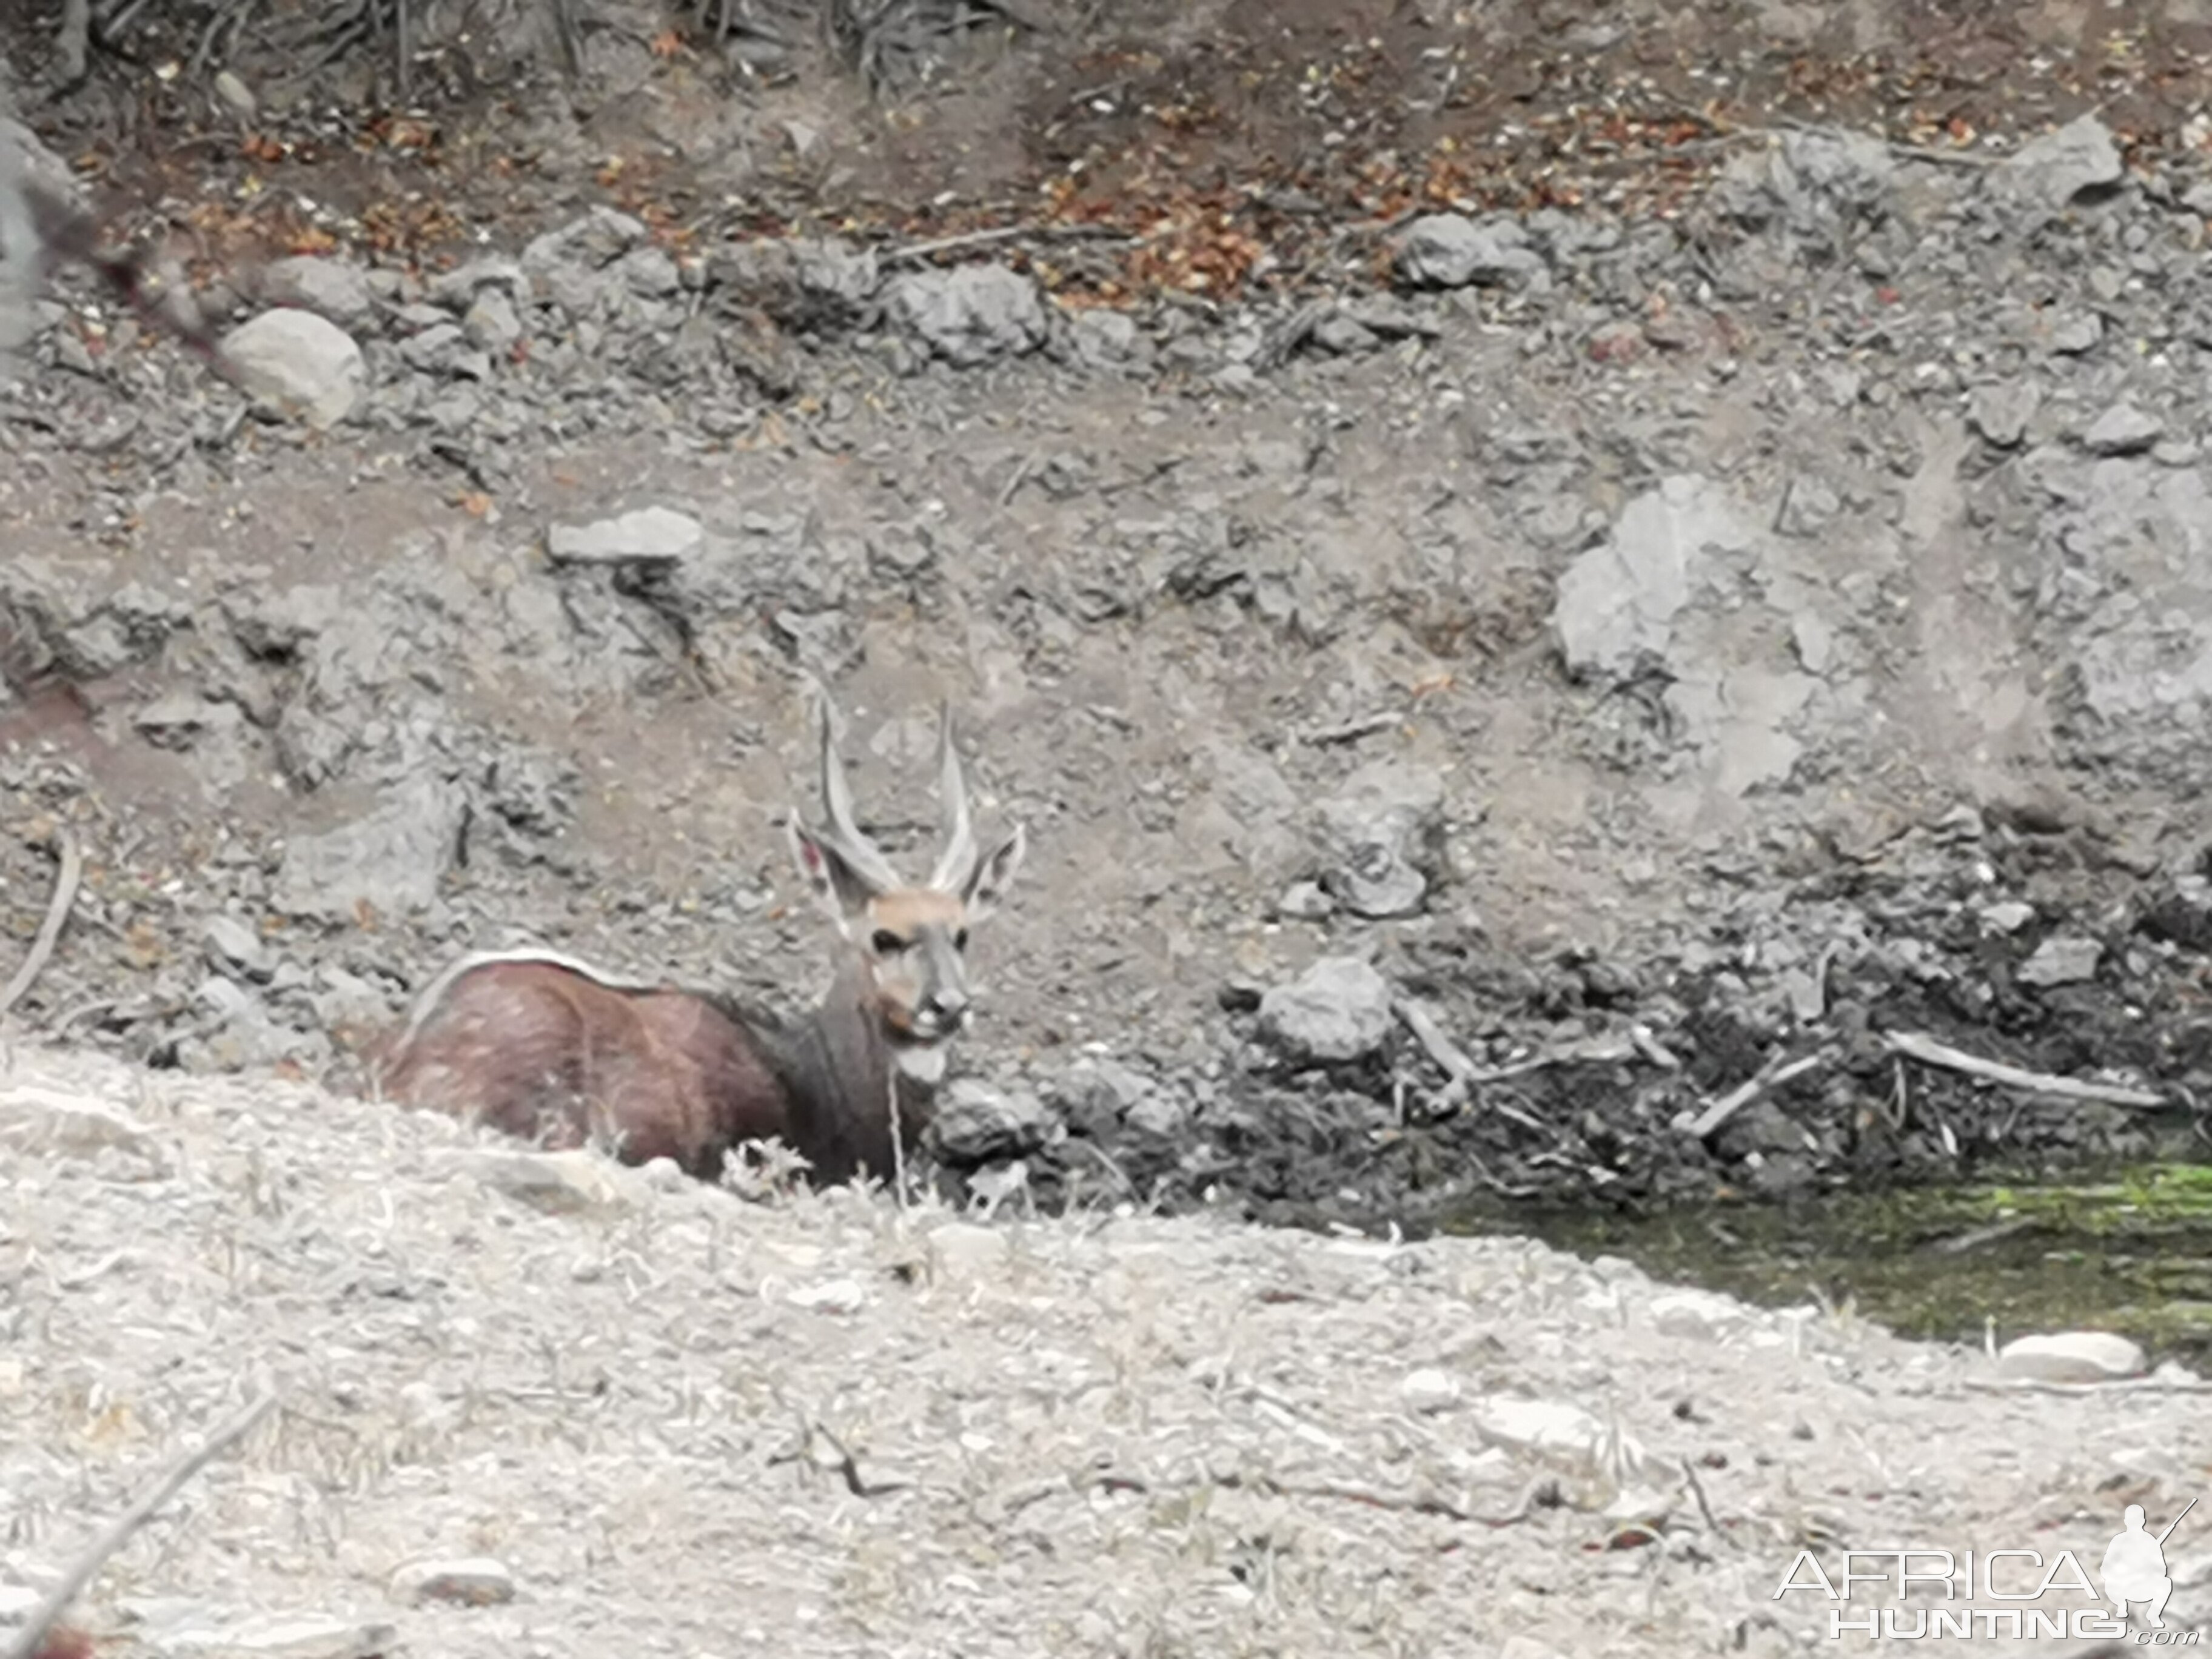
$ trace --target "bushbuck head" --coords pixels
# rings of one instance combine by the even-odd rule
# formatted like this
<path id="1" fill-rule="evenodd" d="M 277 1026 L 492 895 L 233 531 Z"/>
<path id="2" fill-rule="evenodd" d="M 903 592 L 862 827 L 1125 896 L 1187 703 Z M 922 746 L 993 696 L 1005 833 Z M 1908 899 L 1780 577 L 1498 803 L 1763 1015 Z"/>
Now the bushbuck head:
<path id="1" fill-rule="evenodd" d="M 926 884 L 910 886 L 854 821 L 849 787 L 838 751 L 834 712 L 824 696 L 820 717 L 822 785 L 827 828 L 810 829 L 794 810 L 787 823 L 794 860 L 815 900 L 860 953 L 878 1008 L 901 1071 L 919 1081 L 932 1082 L 944 1073 L 945 1044 L 966 1025 L 972 1007 L 965 959 L 970 929 L 1000 903 L 1025 854 L 1025 830 L 1018 824 L 986 854 L 975 838 L 949 704 L 939 709 L 940 851 Z"/>

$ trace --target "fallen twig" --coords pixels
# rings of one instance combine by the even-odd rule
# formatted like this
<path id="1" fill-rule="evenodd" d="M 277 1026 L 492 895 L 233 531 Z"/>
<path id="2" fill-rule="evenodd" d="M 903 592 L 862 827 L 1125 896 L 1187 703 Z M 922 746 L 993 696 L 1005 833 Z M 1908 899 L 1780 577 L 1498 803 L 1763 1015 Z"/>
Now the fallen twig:
<path id="1" fill-rule="evenodd" d="M 88 1585 L 106 1561 L 216 1456 L 253 1429 L 277 1402 L 274 1393 L 264 1395 L 213 1432 L 203 1446 L 176 1462 L 160 1480 L 117 1519 L 73 1565 L 5 1649 L 0 1650 L 0 1659 L 30 1659 L 40 1650 L 45 1637 L 76 1595 Z"/>
<path id="2" fill-rule="evenodd" d="M 1534 1479 L 1507 1510 L 1493 1514 L 1468 1509 L 1430 1490 L 1395 1493 L 1356 1483 L 1328 1481 L 1285 1481 L 1265 1472 L 1249 1475 L 1233 1472 L 1208 1480 L 1161 1482 L 1110 1470 L 1086 1472 L 1025 1488 L 1005 1501 L 1008 1516 L 1056 1493 L 1092 1490 L 1145 1495 L 1193 1493 L 1209 1487 L 1255 1492 L 1269 1496 L 1327 1498 L 1400 1512 L 1438 1516 L 1459 1522 L 1500 1528 L 1526 1521 L 1537 1508 L 1554 1505 L 1560 1500 L 1557 1481 L 1546 1476 Z"/>
<path id="3" fill-rule="evenodd" d="M 1822 1049 L 1785 1062 L 1777 1055 L 1749 1079 L 1712 1104 L 1693 1119 L 1686 1115 L 1676 1120 L 1676 1126 L 1689 1139 L 1705 1139 L 1716 1132 L 1736 1115 L 1771 1091 L 1827 1062 L 1829 1051 Z"/>
<path id="4" fill-rule="evenodd" d="M 1336 725 L 1308 730 L 1303 735 L 1303 741 L 1311 746 L 1322 746 L 1354 741 L 1387 730 L 1399 723 L 1402 716 L 1395 711 L 1380 710 Z"/>
<path id="5" fill-rule="evenodd" d="M 1698 1509 L 1710 1533 L 1714 1536 L 1735 1545 L 1737 1541 L 1721 1527 L 1712 1510 L 1701 1481 L 1691 1460 L 1685 1456 L 1680 1462 L 1696 1500 Z"/>
<path id="6" fill-rule="evenodd" d="M 836 1471 L 853 1496 L 867 1498 L 908 1488 L 913 1483 L 902 1480 L 867 1480 L 860 1474 L 855 1456 L 834 1431 L 817 1419 L 802 1419 L 799 1444 L 793 1449 L 769 1456 L 769 1466 L 801 1461 Z"/>
<path id="7" fill-rule="evenodd" d="M 2123 1085 L 2103 1084 L 2030 1071 L 1972 1055 L 1920 1033 L 1894 1032 L 1886 1034 L 1885 1042 L 1892 1051 L 1922 1062 L 2028 1091 L 2069 1100 L 2145 1109 L 2160 1108 L 2169 1103 L 2163 1095 Z"/>
<path id="8" fill-rule="evenodd" d="M 1480 1068 L 1448 1037 L 1427 1010 L 1408 998 L 1394 1000 L 1394 1010 L 1431 1059 L 1448 1074 L 1449 1084 L 1431 1103 L 1431 1110 L 1440 1114 L 1457 1109 L 1474 1086 L 1506 1080 L 1541 1068 L 1553 1062 L 1551 1055 L 1539 1055 L 1501 1067 Z M 1504 1104 L 1492 1102 L 1492 1110 L 1537 1133 L 1549 1133 L 1547 1127 L 1532 1115 Z"/>
<path id="9" fill-rule="evenodd" d="M 73 833 L 64 826 L 60 831 L 61 862 L 54 891 L 45 917 L 25 961 L 3 991 L 0 991 L 0 1015 L 5 1015 L 29 989 L 52 955 L 76 898 L 82 873 L 82 850 Z"/>
<path id="10" fill-rule="evenodd" d="M 887 251 L 880 258 L 887 264 L 916 260 L 943 253 L 1024 239 L 1051 240 L 1093 240 L 1132 242 L 1141 240 L 1133 234 L 1114 227 L 1087 223 L 1043 225 L 1027 223 L 985 228 L 915 243 Z"/>

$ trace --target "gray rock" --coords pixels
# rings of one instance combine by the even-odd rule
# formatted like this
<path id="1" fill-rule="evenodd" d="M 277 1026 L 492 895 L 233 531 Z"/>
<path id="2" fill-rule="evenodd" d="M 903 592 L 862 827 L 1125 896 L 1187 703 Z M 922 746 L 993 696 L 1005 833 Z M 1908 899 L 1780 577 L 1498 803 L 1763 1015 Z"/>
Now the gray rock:
<path id="1" fill-rule="evenodd" d="M 799 287 L 809 295 L 856 312 L 872 298 L 881 283 L 881 271 L 874 249 L 859 248 L 836 239 L 800 239 L 791 245 L 794 274 Z"/>
<path id="2" fill-rule="evenodd" d="M 234 702 L 215 702 L 191 692 L 173 691 L 141 707 L 131 717 L 132 726 L 155 747 L 188 751 L 207 737 L 235 732 L 243 722 L 243 714 Z"/>
<path id="3" fill-rule="evenodd" d="M 488 293 L 502 291 L 509 299 L 525 285 L 526 276 L 519 261 L 504 256 L 489 255 L 474 259 L 432 278 L 428 288 L 431 300 L 449 311 L 464 311 Z"/>
<path id="4" fill-rule="evenodd" d="M 672 566 L 698 556 L 705 544 L 704 530 L 697 519 L 657 505 L 584 526 L 556 526 L 548 532 L 548 554 L 556 564 L 637 564 Z"/>
<path id="5" fill-rule="evenodd" d="M 2124 176 L 2123 160 L 2109 130 L 2094 114 L 2085 113 L 2069 124 L 2025 145 L 1991 173 L 1994 185 L 2052 212 L 2063 210 L 2085 193 L 2118 185 Z"/>
<path id="6" fill-rule="evenodd" d="M 975 265 L 902 275 L 890 283 L 885 301 L 888 317 L 902 332 L 956 367 L 971 367 L 1034 350 L 1044 342 L 1048 331 L 1045 313 L 1035 283 L 1027 276 L 998 265 Z"/>
<path id="7" fill-rule="evenodd" d="M 1515 221 L 1504 219 L 1479 223 L 1456 213 L 1439 213 L 1418 218 L 1401 233 L 1393 253 L 1399 280 L 1415 287 L 1452 288 L 1531 283 L 1547 276 L 1543 256 L 1529 245 L 1525 230 Z"/>
<path id="8" fill-rule="evenodd" d="M 1357 771 L 1316 810 L 1332 861 L 1323 882 L 1330 896 L 1355 915 L 1376 920 L 1416 915 L 1423 907 L 1429 884 L 1423 867 L 1432 864 L 1443 798 L 1443 779 L 1435 771 L 1393 759 L 1372 763 Z"/>
<path id="9" fill-rule="evenodd" d="M 234 639 L 252 656 L 261 659 L 289 659 L 331 625 L 339 614 L 342 601 L 337 587 L 312 584 L 270 592 L 252 586 L 226 594 L 221 602 Z"/>
<path id="10" fill-rule="evenodd" d="M 2104 951 L 2100 941 L 2081 936 L 2054 935 L 2045 938 L 2015 972 L 2018 981 L 2043 988 L 2092 981 Z"/>
<path id="11" fill-rule="evenodd" d="M 326 430 L 345 418 L 357 404 L 368 384 L 368 368 L 358 344 L 342 328 L 313 313 L 290 307 L 269 310 L 232 330 L 220 346 L 244 387 L 265 406 L 280 412 L 297 415 L 316 430 Z"/>
<path id="12" fill-rule="evenodd" d="M 1110 1134 L 1135 1108 L 1158 1091 L 1155 1080 L 1110 1059 L 1084 1059 L 1078 1061 L 1048 1085 L 1047 1094 L 1071 1131 L 1096 1138 Z"/>
<path id="13" fill-rule="evenodd" d="M 580 218 L 533 240 L 526 246 L 519 264 L 525 277 L 544 277 L 566 264 L 596 270 L 611 265 L 647 239 L 647 227 L 636 218 L 601 204 Z"/>
<path id="14" fill-rule="evenodd" d="M 2042 403 L 2041 390 L 2031 381 L 2014 380 L 1978 386 L 1969 398 L 1966 417 L 1969 423 L 1988 443 L 2001 448 L 2016 447 L 2024 439 L 2027 425 Z"/>
<path id="15" fill-rule="evenodd" d="M 489 289 L 476 296 L 463 316 L 462 326 L 469 340 L 481 349 L 496 354 L 508 351 L 525 332 L 510 296 L 496 289 Z"/>
<path id="16" fill-rule="evenodd" d="M 463 329 L 453 322 L 442 321 L 401 342 L 400 356 L 410 367 L 424 374 L 482 380 L 489 378 L 489 365 L 482 353 L 471 346 Z"/>
<path id="17" fill-rule="evenodd" d="M 1390 985 L 1370 963 L 1358 957 L 1339 956 L 1320 958 L 1293 982 L 1272 988 L 1261 999 L 1258 1029 L 1262 1040 L 1293 1060 L 1327 1062 L 1354 1061 L 1380 1050 L 1389 1034 L 1393 1015 Z"/>
<path id="18" fill-rule="evenodd" d="M 617 269 L 629 291 L 643 299 L 662 299 L 676 295 L 682 288 L 681 274 L 673 258 L 663 249 L 650 245 L 635 248 L 618 261 Z"/>
<path id="19" fill-rule="evenodd" d="M 1181 1136 L 1188 1127 L 1193 1113 L 1190 1103 L 1182 1096 L 1158 1091 L 1133 1103 L 1124 1118 L 1124 1127 L 1131 1132 L 1170 1141 Z"/>
<path id="20" fill-rule="evenodd" d="M 1692 572 L 1711 549 L 1737 550 L 1750 545 L 1751 535 L 1722 485 L 1694 475 L 1675 475 L 1628 503 L 1608 540 L 1578 557 L 1563 574 L 1557 586 L 1553 623 L 1565 664 L 1576 674 L 1631 675 L 1649 660 L 1666 656 L 1676 618 L 1690 599 Z"/>
<path id="21" fill-rule="evenodd" d="M 271 976 L 272 963 L 268 946 L 251 924 L 225 913 L 210 916 L 202 931 L 210 959 L 218 967 L 240 973 L 250 979 L 264 982 Z"/>
<path id="22" fill-rule="evenodd" d="M 2160 419 L 2123 401 L 2105 410 L 2082 434 L 2081 444 L 2090 453 L 2102 457 L 2133 455 L 2149 450 L 2164 434 L 2165 425 Z"/>
<path id="23" fill-rule="evenodd" d="M 1716 182 L 1716 197 L 1723 212 L 1753 230 L 1777 222 L 1797 236 L 1832 233 L 1840 223 L 1875 224 L 1888 216 L 1897 169 L 1886 145 L 1869 135 L 1844 130 L 1787 132 L 1777 146 L 1736 155 Z"/>
<path id="24" fill-rule="evenodd" d="M 393 1573 L 390 1589 L 395 1599 L 411 1605 L 436 1601 L 467 1606 L 489 1606 L 513 1601 L 517 1590 L 512 1571 L 501 1562 L 493 1558 L 470 1558 L 449 1560 L 420 1560 L 404 1565 Z"/>
<path id="25" fill-rule="evenodd" d="M 2096 313 L 2076 313 L 2058 319 L 2050 327 L 2046 342 L 2052 354 L 2061 356 L 2081 356 L 2094 350 L 2102 339 L 2104 332 L 2103 320 Z"/>
<path id="26" fill-rule="evenodd" d="M 1141 364 L 1152 356 L 1152 343 L 1142 336 L 1134 319 L 1121 312 L 1102 309 L 1087 309 L 1078 313 L 1069 328 L 1074 354 L 1079 361 L 1098 368 Z"/>
<path id="27" fill-rule="evenodd" d="M 1838 495 L 1822 481 L 1811 477 L 1798 477 L 1789 483 L 1776 515 L 1775 528 L 1778 534 L 1796 538 L 1811 538 L 1832 521 L 1843 508 Z"/>
<path id="28" fill-rule="evenodd" d="M 373 320 L 375 303 L 365 271 L 343 261 L 313 256 L 295 256 L 274 261 L 262 271 L 258 285 L 258 295 L 264 304 L 307 310 L 346 330 L 357 330 Z"/>
<path id="29" fill-rule="evenodd" d="M 1279 915 L 1297 920 L 1322 920 L 1334 912 L 1335 902 L 1320 884 L 1309 880 L 1292 883 L 1277 901 L 1276 910 Z"/>
<path id="30" fill-rule="evenodd" d="M 1031 1152 L 1043 1145 L 1051 1121 L 1041 1100 L 1026 1091 L 1006 1091 L 976 1079 L 956 1079 L 945 1085 L 937 1098 L 928 1134 L 939 1158 L 953 1164 L 971 1164 Z"/>
<path id="31" fill-rule="evenodd" d="M 382 805 L 361 818 L 320 834 L 295 837 L 288 842 L 272 888 L 271 904 L 283 914 L 337 922 L 353 921 L 363 904 L 387 918 L 420 910 L 435 902 L 440 880 L 457 855 L 468 811 L 465 798 L 458 789 L 434 780 L 422 780 L 392 793 Z"/>

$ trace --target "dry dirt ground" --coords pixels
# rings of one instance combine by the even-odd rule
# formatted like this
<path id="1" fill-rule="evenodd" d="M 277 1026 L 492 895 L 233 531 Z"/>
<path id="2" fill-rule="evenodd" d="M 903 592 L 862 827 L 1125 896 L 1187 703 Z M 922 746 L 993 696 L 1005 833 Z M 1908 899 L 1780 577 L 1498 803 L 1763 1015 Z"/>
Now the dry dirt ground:
<path id="1" fill-rule="evenodd" d="M 0 1060 L 0 1580 L 41 1587 L 163 1463 L 251 1398 L 274 1390 L 278 1411 L 123 1551 L 79 1615 L 108 1654 L 1023 1656 L 1650 1656 L 1833 1652 L 1825 1598 L 1778 1591 L 1802 1549 L 1915 1547 L 2071 1551 L 2094 1572 L 2129 1502 L 2162 1525 L 2212 1473 L 2203 1395 L 2151 1386 L 2088 1395 L 2003 1391 L 1977 1351 L 1906 1343 L 1809 1307 L 1771 1313 L 1664 1289 L 1616 1260 L 1584 1263 L 1516 1239 L 1391 1242 L 1098 1213 L 977 1225 L 933 1204 L 900 1212 L 879 1193 L 757 1200 L 583 1158 L 560 1180 L 523 1180 L 532 1158 L 425 1115 L 392 1113 L 283 1084 L 153 1075 L 107 1060 L 18 1044 Z M 392 1586 L 416 1564 L 487 1557 L 512 1575 L 512 1600 L 415 1605 Z M 2212 1613 L 2212 1558 L 2185 1529 L 2168 1547 L 2175 1631 Z M 2082 1655 L 2088 1640 L 1997 1640 L 2006 1653 Z M 2028 1607 L 2081 1606 L 2057 1589 Z"/>
<path id="2" fill-rule="evenodd" d="M 286 1411 L 129 1551 L 92 1603 L 117 1650 L 253 1650 L 234 1625 L 264 1610 L 344 1620 L 325 1649 L 490 1652 L 1559 1653 L 1822 1650 L 1822 1611 L 1773 1594 L 1799 1545 L 2072 1546 L 2094 1566 L 2128 1500 L 2169 1516 L 2212 1468 L 2199 1395 L 1992 1394 L 1978 1353 L 1904 1345 L 1829 1316 L 1668 1304 L 1635 1273 L 1502 1240 L 1386 1244 L 1183 1218 L 998 1215 L 987 1239 L 847 1194 L 765 1205 L 636 1178 L 579 1213 L 539 1214 L 455 1130 L 307 1088 L 452 951 L 512 933 L 790 996 L 819 978 L 821 931 L 797 910 L 775 823 L 806 777 L 802 667 L 835 684 L 888 840 L 928 822 L 919 710 L 956 698 L 986 818 L 1024 817 L 1035 849 L 1007 911 L 979 936 L 978 1073 L 1038 1090 L 1100 1055 L 1139 1069 L 1200 1131 L 1107 1143 L 1182 1180 L 1370 1224 L 1413 1188 L 1458 1200 L 1495 1171 L 1595 1200 L 1658 1162 L 1699 1195 L 1791 1167 L 1949 1175 L 1980 1152 L 2142 1152 L 2136 1118 L 1911 1073 L 1879 1042 L 1884 1022 L 1931 1027 L 2045 1070 L 2193 1092 L 2212 1084 L 2203 831 L 2203 359 L 2200 6 L 2037 7 L 1181 7 L 1070 55 L 1027 42 L 951 93 L 876 112 L 820 75 L 731 91 L 708 56 L 656 58 L 646 27 L 594 37 L 599 97 L 313 143 L 312 108 L 251 134 L 118 67 L 33 125 L 198 251 L 195 274 L 294 250 L 438 266 L 477 239 L 497 252 L 611 201 L 698 250 L 793 225 L 904 240 L 1053 216 L 1150 229 L 1143 245 L 1020 243 L 1008 257 L 1070 301 L 1127 302 L 1159 354 L 1145 373 L 1031 357 L 969 371 L 805 337 L 718 431 L 681 375 L 611 393 L 587 362 L 456 405 L 378 337 L 375 418 L 324 437 L 205 412 L 204 379 L 102 374 L 76 331 L 0 433 L 7 604 L 83 659 L 16 675 L 0 711 L 0 905 L 15 949 L 37 933 L 64 823 L 89 848 L 84 890 L 0 1077 L 0 1483 L 9 1575 L 39 1584 L 166 1455 L 265 1381 Z M 1663 1077 L 1644 1048 L 1521 1082 L 1431 1133 L 1403 1110 L 1436 1077 L 1406 1042 L 1362 1072 L 1258 1082 L 1249 1003 L 1320 955 L 1351 951 L 1435 1000 L 1483 1062 L 1637 1027 L 1681 1051 Z M 1301 295 L 1372 281 L 1388 223 L 1415 204 L 1614 213 L 1627 254 L 1556 255 L 1559 292 L 1431 295 L 1342 356 L 1268 356 Z M 1570 678 L 1551 626 L 1562 575 L 1637 511 L 1751 552 L 1698 594 L 1665 677 Z M 1834 120 L 1885 132 L 1884 218 L 1811 264 L 1697 217 L 1741 144 Z M 288 851 L 429 775 L 474 802 L 471 848 L 414 911 L 289 915 L 274 902 Z M 708 626 L 547 566 L 545 530 L 649 505 L 689 510 L 775 568 Z M 1320 870 L 1308 817 L 1365 778 L 1435 792 L 1424 914 L 1377 925 L 1284 902 Z M 1950 190 L 2023 136 L 2094 106 L 2131 171 L 2117 196 L 2026 226 Z M 1497 1527 L 1541 1472 L 1500 1400 L 1583 1407 L 1647 1449 L 1556 1453 L 1565 1501 Z M 1763 1102 L 1709 1158 L 1666 1126 L 1802 1044 L 1833 1041 L 1843 1059 Z M 410 1559 L 497 1555 L 520 1587 L 506 1607 L 407 1608 L 386 1588 Z M 2092 450 L 2089 429 L 2130 398 L 2159 425 Z M 2024 970 L 2087 943 L 2091 977 L 2045 982 Z M 2009 428 L 1990 387 L 2036 393 Z"/>

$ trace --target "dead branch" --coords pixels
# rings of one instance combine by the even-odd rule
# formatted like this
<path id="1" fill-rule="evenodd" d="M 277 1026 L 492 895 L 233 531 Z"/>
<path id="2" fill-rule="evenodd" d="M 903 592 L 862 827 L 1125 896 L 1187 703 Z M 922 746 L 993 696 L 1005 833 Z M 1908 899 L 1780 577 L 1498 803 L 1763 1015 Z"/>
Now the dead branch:
<path id="1" fill-rule="evenodd" d="M 253 1429 L 277 1403 L 274 1393 L 265 1394 L 214 1431 L 201 1447 L 175 1462 L 161 1479 L 112 1523 L 76 1561 L 0 1655 L 0 1659 L 33 1659 L 55 1622 L 119 1548 L 213 1459 Z"/>
<path id="2" fill-rule="evenodd" d="M 1974 1056 L 1921 1033 L 1895 1032 L 1885 1036 L 1886 1045 L 1893 1052 L 1929 1065 L 1977 1077 L 2009 1087 L 2063 1099 L 2154 1109 L 2168 1104 L 2164 1096 L 2147 1091 L 2033 1072 Z"/>
<path id="3" fill-rule="evenodd" d="M 1480 1068 L 1443 1031 L 1426 1009 L 1411 999 L 1395 999 L 1394 1010 L 1431 1059 L 1446 1073 L 1449 1081 L 1431 1103 L 1431 1109 L 1438 1114 L 1457 1109 L 1474 1086 L 1508 1080 L 1552 1065 L 1559 1056 L 1546 1053 L 1500 1067 Z M 1492 1110 L 1536 1133 L 1549 1134 L 1549 1128 L 1538 1119 L 1509 1105 L 1492 1102 Z"/>
<path id="4" fill-rule="evenodd" d="M 881 257 L 885 264 L 920 260 L 937 254 L 1020 240 L 1091 240 L 1130 242 L 1139 239 L 1110 226 L 1077 223 L 1062 225 L 1022 224 L 981 229 L 917 243 L 887 251 Z"/>
<path id="5" fill-rule="evenodd" d="M 1778 1055 L 1772 1058 L 1754 1076 L 1712 1104 L 1696 1118 L 1677 1118 L 1676 1126 L 1688 1137 L 1701 1139 L 1711 1135 L 1744 1109 L 1774 1089 L 1828 1062 L 1830 1052 L 1822 1049 L 1785 1062 Z"/>
<path id="6" fill-rule="evenodd" d="M 1691 1460 L 1684 1456 L 1680 1463 L 1702 1516 L 1711 1534 L 1734 1545 L 1737 1541 L 1722 1528 L 1712 1510 L 1702 1483 Z"/>
<path id="7" fill-rule="evenodd" d="M 82 872 L 82 850 L 73 833 L 65 827 L 60 830 L 61 863 L 52 898 L 26 960 L 3 991 L 0 991 L 0 1016 L 4 1016 L 29 989 L 52 955 L 76 899 Z"/>
<path id="8" fill-rule="evenodd" d="M 860 1474 L 855 1455 L 833 1431 L 816 1419 L 801 1419 L 799 1444 L 791 1449 L 772 1455 L 767 1461 L 770 1466 L 801 1462 L 837 1472 L 848 1490 L 855 1497 L 869 1498 L 909 1487 L 913 1483 L 903 1480 L 868 1480 Z"/>
<path id="9" fill-rule="evenodd" d="M 1144 1495 L 1187 1496 L 1210 1488 L 1250 1491 L 1269 1496 L 1327 1498 L 1400 1512 L 1431 1515 L 1460 1522 L 1498 1528 L 1526 1521 L 1538 1508 L 1556 1506 L 1561 1498 L 1557 1481 L 1548 1476 L 1534 1479 L 1508 1509 L 1492 1515 L 1468 1509 L 1430 1490 L 1396 1493 L 1355 1483 L 1328 1481 L 1285 1481 L 1265 1472 L 1249 1475 L 1234 1472 L 1208 1480 L 1171 1482 L 1157 1481 L 1109 1469 L 1085 1471 L 1059 1480 L 1043 1481 L 1021 1490 L 1005 1502 L 1008 1516 L 1056 1493 L 1096 1490 Z"/>

